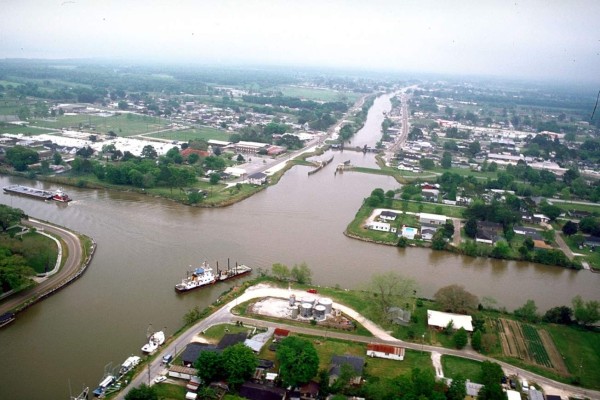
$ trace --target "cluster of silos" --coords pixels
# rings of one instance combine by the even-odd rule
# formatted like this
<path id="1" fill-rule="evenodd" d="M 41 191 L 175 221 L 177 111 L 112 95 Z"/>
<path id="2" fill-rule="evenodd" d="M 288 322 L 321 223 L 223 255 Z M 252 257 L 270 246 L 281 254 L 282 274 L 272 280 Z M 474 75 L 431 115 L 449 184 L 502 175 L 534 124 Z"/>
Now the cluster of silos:
<path id="1" fill-rule="evenodd" d="M 297 301 L 295 295 L 291 295 L 289 301 L 289 306 L 291 317 L 295 319 L 299 316 L 303 318 L 311 318 L 313 317 L 317 320 L 324 320 L 328 314 L 331 314 L 332 310 L 332 300 L 329 298 L 320 298 L 318 299 L 311 296 L 305 296 L 300 299 L 300 301 Z"/>

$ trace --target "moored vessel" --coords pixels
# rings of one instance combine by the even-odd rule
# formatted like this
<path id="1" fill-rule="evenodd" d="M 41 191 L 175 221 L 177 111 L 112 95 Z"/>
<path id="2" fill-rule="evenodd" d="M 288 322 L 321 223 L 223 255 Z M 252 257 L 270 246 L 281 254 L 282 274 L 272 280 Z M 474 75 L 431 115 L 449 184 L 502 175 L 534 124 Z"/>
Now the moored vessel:
<path id="1" fill-rule="evenodd" d="M 15 320 L 16 318 L 14 313 L 10 312 L 3 313 L 5 314 L 0 315 L 0 328 L 9 324 Z"/>
<path id="2" fill-rule="evenodd" d="M 137 366 L 140 363 L 141 359 L 139 356 L 130 356 L 124 361 L 119 370 L 119 375 L 121 376 L 127 373 Z"/>
<path id="3" fill-rule="evenodd" d="M 182 279 L 180 283 L 175 285 L 175 289 L 179 292 L 183 292 L 199 288 L 208 285 L 212 284 L 216 282 L 216 278 L 211 267 L 205 262 L 202 265 L 202 266 L 188 272 L 186 277 Z"/>
<path id="4" fill-rule="evenodd" d="M 237 261 L 235 267 L 231 268 L 229 266 L 229 261 L 228 263 L 228 267 L 224 270 L 219 269 L 217 262 L 217 271 L 216 280 L 220 282 L 221 281 L 225 281 L 237 277 L 250 273 L 252 270 L 252 268 L 242 264 L 238 266 Z"/>
<path id="5" fill-rule="evenodd" d="M 150 354 L 157 350 L 159 346 L 163 344 L 165 340 L 165 335 L 163 331 L 157 331 L 159 332 L 154 332 L 149 338 L 148 343 L 147 343 L 140 349 L 144 352 Z"/>

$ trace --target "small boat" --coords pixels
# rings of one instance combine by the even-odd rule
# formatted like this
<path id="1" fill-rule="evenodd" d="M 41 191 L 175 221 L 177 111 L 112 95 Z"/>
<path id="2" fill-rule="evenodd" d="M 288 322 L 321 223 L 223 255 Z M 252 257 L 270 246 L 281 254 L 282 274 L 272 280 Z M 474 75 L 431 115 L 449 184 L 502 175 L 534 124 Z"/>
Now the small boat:
<path id="1" fill-rule="evenodd" d="M 216 282 L 216 278 L 211 267 L 205 262 L 202 265 L 202 266 L 188 272 L 186 277 L 182 279 L 181 283 L 175 285 L 175 289 L 179 292 L 183 292 L 199 288 L 208 285 L 212 284 Z"/>
<path id="2" fill-rule="evenodd" d="M 239 265 L 236 263 L 235 267 L 231 268 L 229 267 L 225 270 L 219 270 L 217 262 L 217 271 L 216 280 L 220 282 L 220 281 L 224 281 L 250 273 L 252 270 L 252 268 L 245 265 Z"/>
<path id="3" fill-rule="evenodd" d="M 140 362 L 141 358 L 137 356 L 131 356 L 126 359 L 121 366 L 119 371 L 119 375 L 121 376 L 127 373 L 137 366 Z"/>
<path id="4" fill-rule="evenodd" d="M 7 312 L 1 315 L 0 316 L 0 328 L 5 326 L 9 324 L 15 320 L 16 318 L 15 314 L 11 312 Z"/>
<path id="5" fill-rule="evenodd" d="M 65 202 L 63 203 L 69 202 L 72 200 L 63 190 L 59 188 L 59 189 L 55 191 L 54 195 L 52 196 L 52 200 L 60 202 Z"/>
<path id="6" fill-rule="evenodd" d="M 165 335 L 163 331 L 157 331 L 159 332 L 155 332 L 149 337 L 149 341 L 140 349 L 144 352 L 150 354 L 157 350 L 159 346 L 163 344 L 165 340 Z"/>
<path id="7" fill-rule="evenodd" d="M 112 375 L 108 375 L 103 378 L 103 379 L 99 384 L 99 385 L 93 392 L 94 396 L 99 397 L 103 395 L 108 387 L 110 387 L 115 381 L 115 377 Z"/>
<path id="8" fill-rule="evenodd" d="M 88 400 L 89 391 L 89 387 L 85 387 L 82 391 L 78 396 L 70 396 L 70 400 Z"/>

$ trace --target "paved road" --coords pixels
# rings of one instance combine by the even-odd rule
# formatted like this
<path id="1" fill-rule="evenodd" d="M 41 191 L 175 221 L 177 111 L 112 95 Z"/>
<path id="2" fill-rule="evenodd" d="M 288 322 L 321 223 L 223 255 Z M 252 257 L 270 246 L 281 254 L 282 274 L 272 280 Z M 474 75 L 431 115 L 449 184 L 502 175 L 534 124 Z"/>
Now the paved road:
<path id="1" fill-rule="evenodd" d="M 59 272 L 46 279 L 34 287 L 9 297 L 0 304 L 0 314 L 9 311 L 51 289 L 78 271 L 82 261 L 82 247 L 78 236 L 68 230 L 33 219 L 21 221 L 23 225 L 31 226 L 50 234 L 60 237 L 67 247 L 67 251 L 63 250 L 63 254 L 68 254 L 67 258 Z"/>
<path id="2" fill-rule="evenodd" d="M 302 291 L 273 288 L 263 285 L 257 285 L 246 290 L 241 296 L 227 304 L 206 319 L 197 323 L 165 348 L 161 352 L 150 367 L 150 373 L 145 370 L 133 379 L 130 385 L 118 394 L 117 399 L 122 399 L 131 387 L 137 387 L 143 383 L 147 383 L 157 375 L 165 372 L 164 367 L 160 365 L 160 361 L 165 354 L 175 353 L 175 349 L 182 350 L 190 341 L 194 335 L 216 324 L 239 321 L 252 325 L 264 327 L 282 327 L 291 331 L 326 338 L 335 338 L 366 343 L 383 343 L 399 345 L 412 350 L 449 355 L 480 361 L 492 361 L 501 365 L 507 375 L 515 375 L 540 384 L 547 393 L 554 393 L 561 392 L 563 396 L 586 397 L 592 399 L 600 399 L 600 391 L 587 390 L 561 383 L 497 360 L 482 355 L 471 350 L 457 350 L 402 341 L 393 337 L 376 324 L 366 318 L 347 306 L 335 303 L 333 307 L 340 310 L 361 324 L 375 336 L 368 337 L 337 331 L 327 331 L 306 327 L 293 326 L 278 322 L 272 322 L 231 315 L 231 309 L 238 304 L 254 298 L 273 297 L 288 298 L 292 292 L 299 298 L 307 294 Z"/>

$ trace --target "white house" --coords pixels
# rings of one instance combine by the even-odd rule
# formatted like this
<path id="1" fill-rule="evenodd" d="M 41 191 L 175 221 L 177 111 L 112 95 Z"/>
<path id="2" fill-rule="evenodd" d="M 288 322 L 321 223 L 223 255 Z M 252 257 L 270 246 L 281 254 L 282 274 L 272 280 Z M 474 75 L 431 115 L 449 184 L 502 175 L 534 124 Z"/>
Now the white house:
<path id="1" fill-rule="evenodd" d="M 452 321 L 454 329 L 464 328 L 466 331 L 471 332 L 473 331 L 472 321 L 472 317 L 468 315 L 464 315 L 449 313 L 442 312 L 431 310 L 427 310 L 428 325 L 438 328 L 444 328 Z"/>
<path id="2" fill-rule="evenodd" d="M 386 232 L 390 232 L 391 225 L 389 223 L 373 221 L 374 222 L 370 222 L 367 226 L 368 229 Z"/>
<path id="3" fill-rule="evenodd" d="M 263 173 L 259 172 L 248 176 L 248 180 L 250 184 L 261 185 L 267 182 L 267 175 Z"/>
<path id="4" fill-rule="evenodd" d="M 404 359 L 405 349 L 401 347 L 391 345 L 381 344 L 367 344 L 367 356 L 373 357 L 384 358 L 401 361 Z"/>
<path id="5" fill-rule="evenodd" d="M 434 225 L 442 225 L 446 223 L 447 217 L 444 215 L 433 214 L 425 213 L 420 213 L 419 216 L 419 221 L 421 224 Z"/>

